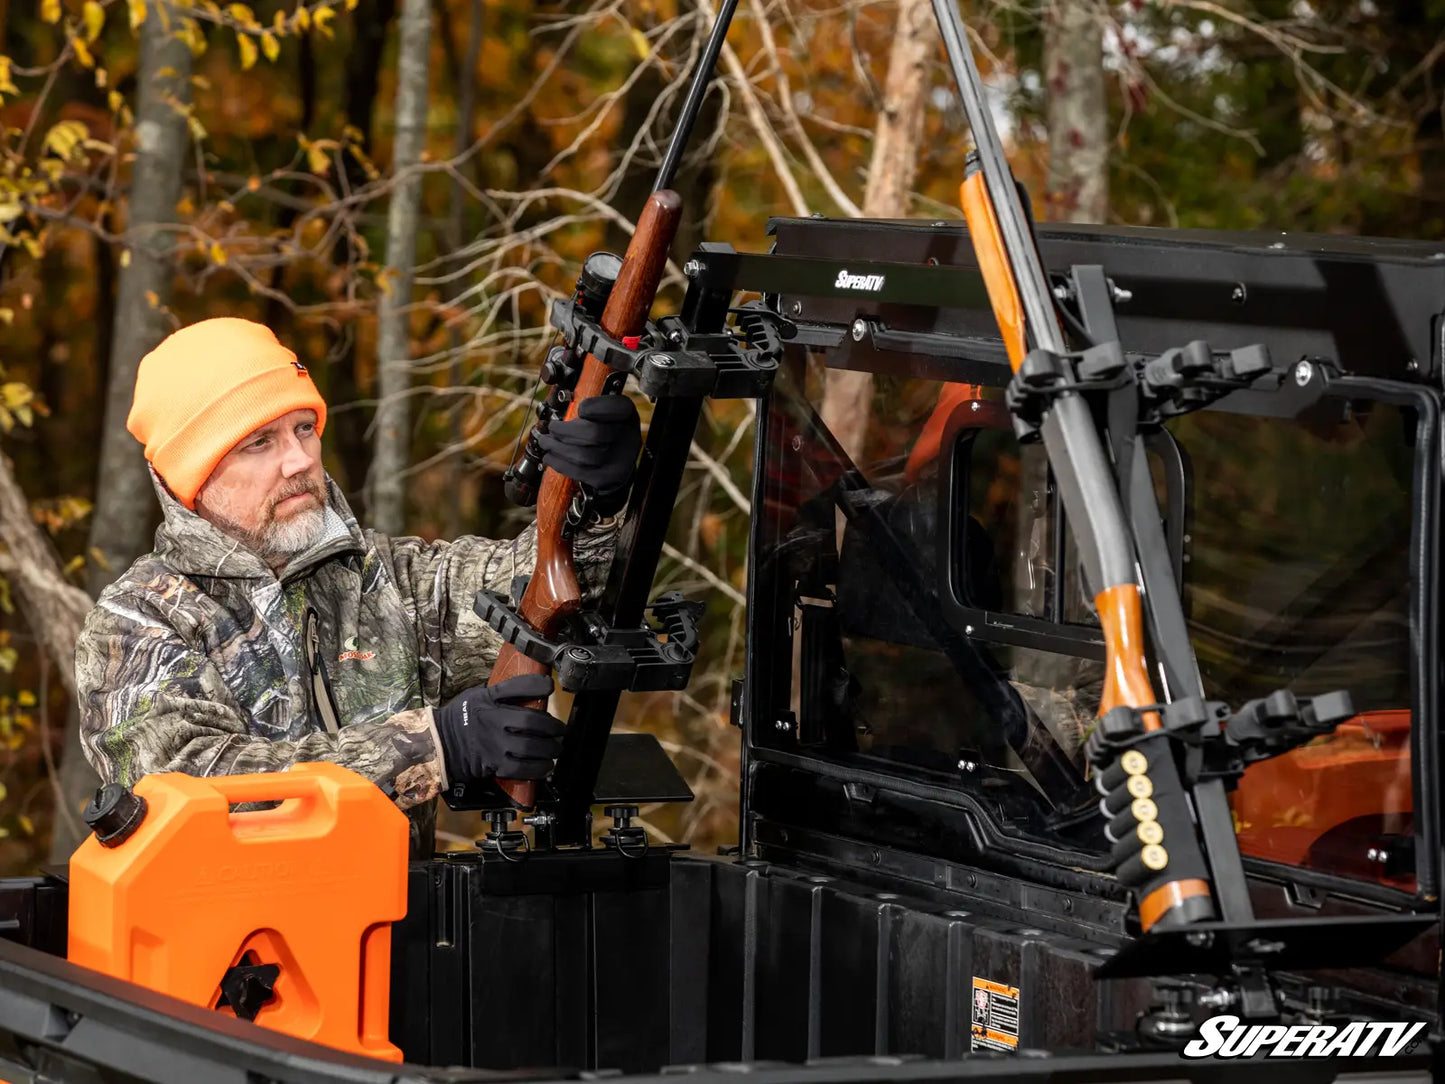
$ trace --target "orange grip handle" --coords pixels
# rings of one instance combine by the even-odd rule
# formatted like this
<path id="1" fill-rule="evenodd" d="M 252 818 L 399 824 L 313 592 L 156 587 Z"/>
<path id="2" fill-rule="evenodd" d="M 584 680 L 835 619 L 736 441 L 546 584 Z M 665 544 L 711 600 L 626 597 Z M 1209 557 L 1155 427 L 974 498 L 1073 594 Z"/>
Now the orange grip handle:
<path id="1" fill-rule="evenodd" d="M 989 198 L 983 173 L 980 169 L 964 180 L 960 189 L 960 201 L 993 311 L 999 326 L 1012 369 L 1017 371 L 1026 353 L 1025 319 L 1021 301 L 995 212 Z"/>
<path id="2" fill-rule="evenodd" d="M 253 774 L 217 777 L 204 780 L 230 804 L 250 802 L 272 802 L 293 799 L 318 799 L 328 807 L 334 807 L 336 794 L 334 781 L 302 771 L 288 770 L 280 772 L 264 772 Z"/>
<path id="3" fill-rule="evenodd" d="M 1106 645 L 1106 679 L 1098 714 L 1102 716 L 1116 706 L 1125 705 L 1136 708 L 1157 703 L 1147 669 L 1143 646 L 1142 604 L 1138 587 L 1134 584 L 1120 584 L 1102 590 L 1094 599 Z M 1144 716 L 1144 728 L 1150 731 L 1161 728 L 1162 720 L 1152 711 Z"/>

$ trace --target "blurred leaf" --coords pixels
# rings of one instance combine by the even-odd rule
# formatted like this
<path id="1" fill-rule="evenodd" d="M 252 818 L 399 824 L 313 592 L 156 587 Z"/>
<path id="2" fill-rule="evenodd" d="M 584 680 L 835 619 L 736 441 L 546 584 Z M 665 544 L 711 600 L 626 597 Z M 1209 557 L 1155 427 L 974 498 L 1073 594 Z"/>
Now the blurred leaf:
<path id="1" fill-rule="evenodd" d="M 95 67 L 95 60 L 84 40 L 78 37 L 72 37 L 70 43 L 80 64 L 85 68 L 89 69 Z"/>
<path id="2" fill-rule="evenodd" d="M 224 265 L 227 261 L 227 257 L 225 252 L 219 241 L 213 241 L 208 250 L 211 260 L 218 265 Z"/>
<path id="3" fill-rule="evenodd" d="M 227 10 L 232 17 L 243 26 L 250 27 L 257 25 L 256 17 L 249 6 L 239 3 L 231 3 Z"/>
<path id="4" fill-rule="evenodd" d="M 0 55 L 0 93 L 19 94 L 19 89 L 12 81 L 11 72 L 12 62 L 11 57 Z"/>
<path id="5" fill-rule="evenodd" d="M 130 266 L 132 255 L 130 248 L 126 248 L 120 253 L 119 262 L 120 267 L 124 268 Z"/>
<path id="6" fill-rule="evenodd" d="M 243 71 L 248 70 L 254 66 L 258 57 L 258 51 L 255 41 L 247 34 L 238 34 L 237 42 L 240 56 L 241 67 Z"/>
<path id="7" fill-rule="evenodd" d="M 335 11 L 329 7 L 319 7 L 312 15 L 312 25 L 322 36 L 329 39 L 333 37 L 333 32 L 329 25 L 335 15 Z"/>
<path id="8" fill-rule="evenodd" d="M 16 699 L 17 704 L 22 707 L 32 707 L 37 706 L 38 702 L 34 692 L 28 689 L 23 689 L 18 692 Z"/>
<path id="9" fill-rule="evenodd" d="M 59 21 L 61 14 L 61 7 L 60 0 L 42 0 L 40 7 L 40 14 L 43 21 L 50 24 L 54 24 Z"/>
<path id="10" fill-rule="evenodd" d="M 269 31 L 261 33 L 261 48 L 268 61 L 275 62 L 279 55 L 280 51 L 280 47 L 276 37 Z"/>
<path id="11" fill-rule="evenodd" d="M 145 21 L 147 14 L 146 0 L 127 0 L 130 26 L 134 30 L 139 28 Z"/>
<path id="12" fill-rule="evenodd" d="M 294 17 L 295 24 L 298 30 L 303 31 L 310 29 L 311 25 L 310 14 L 303 0 L 298 5 Z"/>
<path id="13" fill-rule="evenodd" d="M 4 783 L 0 781 L 0 801 L 4 801 L 8 796 L 8 789 Z"/>
<path id="14" fill-rule="evenodd" d="M 21 813 L 17 818 L 18 823 L 24 833 L 29 836 L 34 834 L 34 826 L 33 822 L 29 816 Z"/>
<path id="15" fill-rule="evenodd" d="M 89 131 L 85 124 L 78 120 L 71 119 L 61 121 L 54 125 L 46 135 L 43 145 L 44 149 L 51 151 L 64 160 L 69 160 L 75 152 L 81 141 L 88 137 Z"/>
<path id="16" fill-rule="evenodd" d="M 101 5 L 95 0 L 85 0 L 82 11 L 82 19 L 85 30 L 86 41 L 93 43 L 98 38 L 104 27 L 105 19 L 105 12 Z"/>

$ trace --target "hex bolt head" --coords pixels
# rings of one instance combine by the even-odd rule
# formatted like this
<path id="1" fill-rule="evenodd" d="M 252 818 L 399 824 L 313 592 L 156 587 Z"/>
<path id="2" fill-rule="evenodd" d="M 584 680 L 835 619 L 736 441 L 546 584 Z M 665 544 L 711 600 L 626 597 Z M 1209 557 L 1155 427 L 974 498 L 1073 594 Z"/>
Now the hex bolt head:
<path id="1" fill-rule="evenodd" d="M 683 268 L 684 275 L 689 278 L 695 278 L 700 271 L 702 266 L 699 260 L 693 259 L 689 259 L 685 264 Z"/>
<path id="2" fill-rule="evenodd" d="M 861 341 L 867 333 L 867 326 L 864 320 L 860 319 L 856 319 L 852 324 L 851 329 L 851 334 L 854 341 Z"/>
<path id="3" fill-rule="evenodd" d="M 1301 361 L 1294 367 L 1294 378 L 1297 385 L 1303 387 L 1309 384 L 1314 376 L 1314 367 L 1309 361 Z"/>

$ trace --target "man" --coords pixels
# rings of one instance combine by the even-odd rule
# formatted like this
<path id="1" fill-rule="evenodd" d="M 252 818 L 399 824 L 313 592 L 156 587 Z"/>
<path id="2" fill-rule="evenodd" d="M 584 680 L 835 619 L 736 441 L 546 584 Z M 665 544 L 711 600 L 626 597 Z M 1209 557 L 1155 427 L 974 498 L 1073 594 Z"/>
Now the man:
<path id="1" fill-rule="evenodd" d="M 145 773 L 173 771 L 212 776 L 283 770 L 293 763 L 325 759 L 355 770 L 383 787 L 412 818 L 414 854 L 431 853 L 437 794 L 452 783 L 545 776 L 559 751 L 562 722 L 525 702 L 545 699 L 553 689 L 550 677 L 531 675 L 485 686 L 501 640 L 472 613 L 474 594 L 484 587 L 504 592 L 535 563 L 535 526 L 508 542 L 467 537 L 448 543 L 389 537 L 361 528 L 320 462 L 326 407 L 306 370 L 266 327 L 242 319 L 206 320 L 174 333 L 141 361 L 127 428 L 143 443 L 164 515 L 154 548 L 103 592 L 80 633 L 76 668 L 84 752 L 104 780 L 131 785 Z M 637 410 L 625 396 L 586 400 L 573 422 L 556 422 L 542 439 L 547 465 L 589 486 L 603 515 L 623 505 L 641 442 Z M 598 589 L 609 565 L 615 532 L 608 523 L 580 533 L 574 550 L 583 591 Z"/>

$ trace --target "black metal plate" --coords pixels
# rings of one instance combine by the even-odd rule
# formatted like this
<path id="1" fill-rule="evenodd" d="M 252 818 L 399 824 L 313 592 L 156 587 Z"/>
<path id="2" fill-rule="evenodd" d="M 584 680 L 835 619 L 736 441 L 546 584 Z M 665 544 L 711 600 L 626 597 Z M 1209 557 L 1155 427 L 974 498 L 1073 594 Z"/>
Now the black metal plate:
<path id="1" fill-rule="evenodd" d="M 1245 924 L 1197 923 L 1189 927 L 1146 933 L 1128 944 L 1097 970 L 1098 978 L 1227 973 L 1236 965 L 1262 965 L 1274 970 L 1308 970 L 1374 966 L 1440 921 L 1439 916 L 1426 913 L 1260 920 Z"/>
<path id="2" fill-rule="evenodd" d="M 649 733 L 612 733 L 609 737 L 594 789 L 594 804 L 638 804 L 658 802 L 690 802 L 694 794 L 655 736 Z"/>

